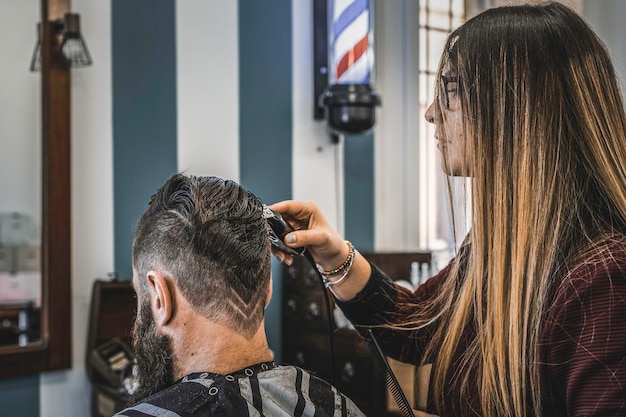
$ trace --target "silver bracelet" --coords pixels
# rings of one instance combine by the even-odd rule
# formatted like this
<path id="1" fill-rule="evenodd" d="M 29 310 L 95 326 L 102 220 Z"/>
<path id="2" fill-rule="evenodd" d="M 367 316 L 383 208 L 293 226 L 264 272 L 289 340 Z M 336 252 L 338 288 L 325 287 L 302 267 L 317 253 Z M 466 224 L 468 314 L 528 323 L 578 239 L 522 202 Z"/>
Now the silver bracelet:
<path id="1" fill-rule="evenodd" d="M 328 288 L 332 286 L 340 284 L 340 283 L 346 279 L 350 271 L 354 261 L 354 254 L 350 259 L 349 264 L 344 267 L 344 271 L 345 271 L 342 276 L 338 279 L 334 281 L 332 281 L 328 280 L 327 275 L 319 274 L 322 276 L 322 280 L 325 288 Z"/>

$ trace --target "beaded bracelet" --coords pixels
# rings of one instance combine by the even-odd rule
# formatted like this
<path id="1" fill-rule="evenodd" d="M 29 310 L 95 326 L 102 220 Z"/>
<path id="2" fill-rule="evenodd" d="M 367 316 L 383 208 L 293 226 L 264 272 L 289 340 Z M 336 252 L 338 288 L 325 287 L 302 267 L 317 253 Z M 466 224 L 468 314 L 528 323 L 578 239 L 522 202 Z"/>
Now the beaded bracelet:
<path id="1" fill-rule="evenodd" d="M 348 265 L 346 266 L 345 271 L 342 276 L 338 279 L 334 281 L 327 280 L 327 276 L 323 275 L 322 276 L 322 280 L 325 288 L 328 288 L 332 286 L 340 284 L 342 281 L 346 279 L 351 269 L 354 260 L 354 256 L 352 256 Z"/>
<path id="2" fill-rule="evenodd" d="M 346 268 L 353 260 L 355 254 L 355 250 L 353 246 L 350 241 L 345 241 L 349 248 L 349 253 L 345 261 L 338 267 L 330 271 L 326 271 L 317 263 L 316 266 L 321 275 L 328 276 L 332 276 L 337 275 L 343 272 Z"/>
<path id="3" fill-rule="evenodd" d="M 327 287 L 338 284 L 346 278 L 351 268 L 354 261 L 355 255 L 355 250 L 350 241 L 345 241 L 349 248 L 349 253 L 346 259 L 339 267 L 334 269 L 330 271 L 325 271 L 318 263 L 316 266 L 319 272 L 322 277 L 324 284 Z M 333 281 L 329 281 L 327 278 L 331 276 L 339 275 L 339 273 L 343 275 L 337 280 Z"/>

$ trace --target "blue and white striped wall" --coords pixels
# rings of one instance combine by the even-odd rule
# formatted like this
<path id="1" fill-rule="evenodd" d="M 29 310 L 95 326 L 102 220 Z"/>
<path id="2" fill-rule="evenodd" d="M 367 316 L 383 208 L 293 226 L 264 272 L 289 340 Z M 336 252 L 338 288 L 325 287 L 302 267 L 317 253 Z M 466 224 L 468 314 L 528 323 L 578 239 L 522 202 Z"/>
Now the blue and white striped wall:
<path id="1" fill-rule="evenodd" d="M 123 278 L 131 278 L 130 248 L 135 225 L 151 194 L 176 170 L 199 175 L 216 175 L 237 180 L 269 203 L 288 198 L 315 200 L 334 224 L 340 222 L 347 238 L 363 251 L 374 249 L 374 135 L 347 138 L 340 148 L 330 144 L 323 124 L 312 119 L 312 1 L 274 0 L 270 2 L 185 0 L 177 2 L 173 0 L 112 0 L 108 2 L 73 0 L 73 9 L 80 13 L 84 33 L 95 65 L 72 72 L 73 141 L 72 268 L 73 280 L 73 369 L 45 374 L 0 382 L 0 408 L 15 416 L 40 416 L 89 415 L 90 389 L 84 369 L 85 347 L 92 282 L 113 271 Z M 280 359 L 280 266 L 274 263 L 274 298 L 267 311 L 268 337 L 272 348 Z M 345 190 L 345 202 L 342 206 L 337 190 Z M 337 176 L 337 154 L 343 162 Z"/>
<path id="2" fill-rule="evenodd" d="M 130 251 L 134 226 L 150 196 L 167 177 L 177 171 L 200 175 L 216 175 L 236 180 L 267 202 L 293 198 L 314 199 L 335 213 L 337 180 L 343 181 L 343 174 L 336 176 L 333 163 L 336 151 L 324 131 L 323 124 L 311 120 L 312 88 L 299 90 L 294 95 L 294 86 L 311 85 L 312 65 L 295 72 L 295 52 L 310 62 L 311 44 L 294 46 L 292 0 L 276 0 L 270 3 L 242 2 L 232 4 L 214 1 L 161 2 L 144 11 L 147 1 L 114 0 L 112 4 L 113 34 L 113 178 L 115 271 L 122 277 L 131 277 Z M 346 211 L 354 204 L 356 216 L 350 216 L 345 225 L 346 236 L 365 250 L 373 248 L 373 139 L 371 135 L 347 138 L 345 146 L 345 169 Z M 280 317 L 281 277 L 279 265 L 274 266 L 274 300 L 267 309 L 268 337 L 272 348 L 280 359 Z M 304 115 L 294 124 L 296 101 Z M 310 32 L 297 25 L 299 32 L 310 40 Z M 296 177 L 301 184 L 296 194 Z M 302 161 L 296 156 L 295 152 L 302 152 Z M 309 15 L 309 10 L 301 9 L 303 15 Z M 294 80 L 294 74 L 305 79 Z"/>
<path id="3" fill-rule="evenodd" d="M 130 257 L 134 227 L 150 196 L 167 177 L 177 171 L 200 175 L 216 175 L 236 180 L 269 203 L 291 198 L 316 200 L 329 214 L 330 221 L 336 221 L 337 181 L 346 191 L 346 211 L 355 208 L 345 224 L 346 236 L 365 250 L 373 249 L 373 135 L 346 138 L 345 144 L 345 183 L 335 168 L 336 147 L 330 143 L 323 124 L 312 119 L 312 81 L 310 3 L 276 0 L 270 3 L 205 1 L 165 2 L 114 0 L 112 4 L 113 175 L 114 269 L 123 279 L 132 276 Z M 267 310 L 268 336 L 272 348 L 280 359 L 280 267 L 274 266 L 274 300 Z M 300 20 L 297 26 L 293 21 L 296 15 Z"/>
<path id="4" fill-rule="evenodd" d="M 171 174 L 178 171 L 199 175 L 216 175 L 238 181 L 269 203 L 290 198 L 316 200 L 335 224 L 338 217 L 336 187 L 339 179 L 348 196 L 344 210 L 356 212 L 344 222 L 346 236 L 365 251 L 373 248 L 373 135 L 347 138 L 345 146 L 337 150 L 327 138 L 323 124 L 312 119 L 312 6 L 310 1 L 274 0 L 270 2 L 187 0 L 183 1 L 119 0 L 96 2 L 73 0 L 73 9 L 81 13 L 84 34 L 94 58 L 94 66 L 73 73 L 73 295 L 74 368 L 69 371 L 41 374 L 39 378 L 20 379 L 19 392 L 39 403 L 40 416 L 89 415 L 90 393 L 84 370 L 84 359 L 88 311 L 92 281 L 115 271 L 121 278 L 131 278 L 130 248 L 135 225 L 152 193 Z M 280 360 L 280 265 L 274 264 L 274 295 L 266 314 L 269 343 Z M 336 176 L 335 152 L 345 152 L 345 175 Z M 36 416 L 32 412 L 21 414 L 20 408 L 7 404 L 17 416 Z M 0 393 L 0 408 L 6 406 Z"/>

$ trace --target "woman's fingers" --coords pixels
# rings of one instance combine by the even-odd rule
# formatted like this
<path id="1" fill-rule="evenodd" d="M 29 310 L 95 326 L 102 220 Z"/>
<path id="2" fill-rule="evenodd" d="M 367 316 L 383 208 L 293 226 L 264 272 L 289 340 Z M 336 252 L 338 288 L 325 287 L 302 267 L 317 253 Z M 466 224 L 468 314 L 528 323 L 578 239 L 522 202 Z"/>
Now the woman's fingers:
<path id="1" fill-rule="evenodd" d="M 312 229 L 320 227 L 333 229 L 332 227 L 316 203 L 311 201 L 305 201 L 287 200 L 275 204 L 269 207 L 280 213 L 284 220 L 288 221 L 295 230 L 308 229 Z"/>
<path id="2" fill-rule="evenodd" d="M 308 228 L 310 219 L 312 217 L 319 213 L 319 209 L 315 203 L 311 202 L 305 202 L 293 200 L 287 200 L 272 205 L 269 207 L 281 214 L 284 219 L 290 222 L 295 229 Z"/>
<path id="3" fill-rule="evenodd" d="M 331 237 L 327 230 L 320 228 L 313 228 L 311 229 L 303 229 L 288 233 L 284 239 L 286 244 L 291 247 L 300 247 L 305 246 L 309 247 L 313 246 L 317 248 L 321 248 L 325 247 L 331 238 Z"/>
<path id="4" fill-rule="evenodd" d="M 320 257 L 335 256 L 337 251 L 343 250 L 344 240 L 327 220 L 315 202 L 287 200 L 275 204 L 269 207 L 280 213 L 283 218 L 291 224 L 295 231 L 286 235 L 284 241 L 289 247 L 306 247 L 310 250 L 312 254 Z"/>
<path id="5" fill-rule="evenodd" d="M 307 218 L 312 212 L 319 211 L 319 209 L 315 203 L 311 201 L 286 200 L 278 202 L 270 206 L 273 210 L 280 212 L 284 216 L 290 216 L 296 218 Z"/>

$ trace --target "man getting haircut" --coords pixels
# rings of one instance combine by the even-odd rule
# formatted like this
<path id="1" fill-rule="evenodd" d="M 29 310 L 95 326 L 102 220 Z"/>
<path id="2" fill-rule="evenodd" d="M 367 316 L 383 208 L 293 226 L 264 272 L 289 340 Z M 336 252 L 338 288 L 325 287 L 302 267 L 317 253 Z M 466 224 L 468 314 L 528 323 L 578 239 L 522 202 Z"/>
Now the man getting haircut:
<path id="1" fill-rule="evenodd" d="M 131 402 L 135 404 L 120 412 L 116 416 L 282 416 L 293 415 L 304 416 L 363 415 L 353 402 L 326 382 L 297 367 L 276 364 L 266 338 L 264 323 L 264 311 L 271 297 L 271 254 L 266 221 L 263 217 L 263 202 L 236 182 L 215 177 L 199 177 L 176 174 L 169 178 L 152 198 L 138 224 L 133 245 L 133 283 L 138 299 L 137 315 L 132 333 L 137 365 L 137 387 Z"/>

